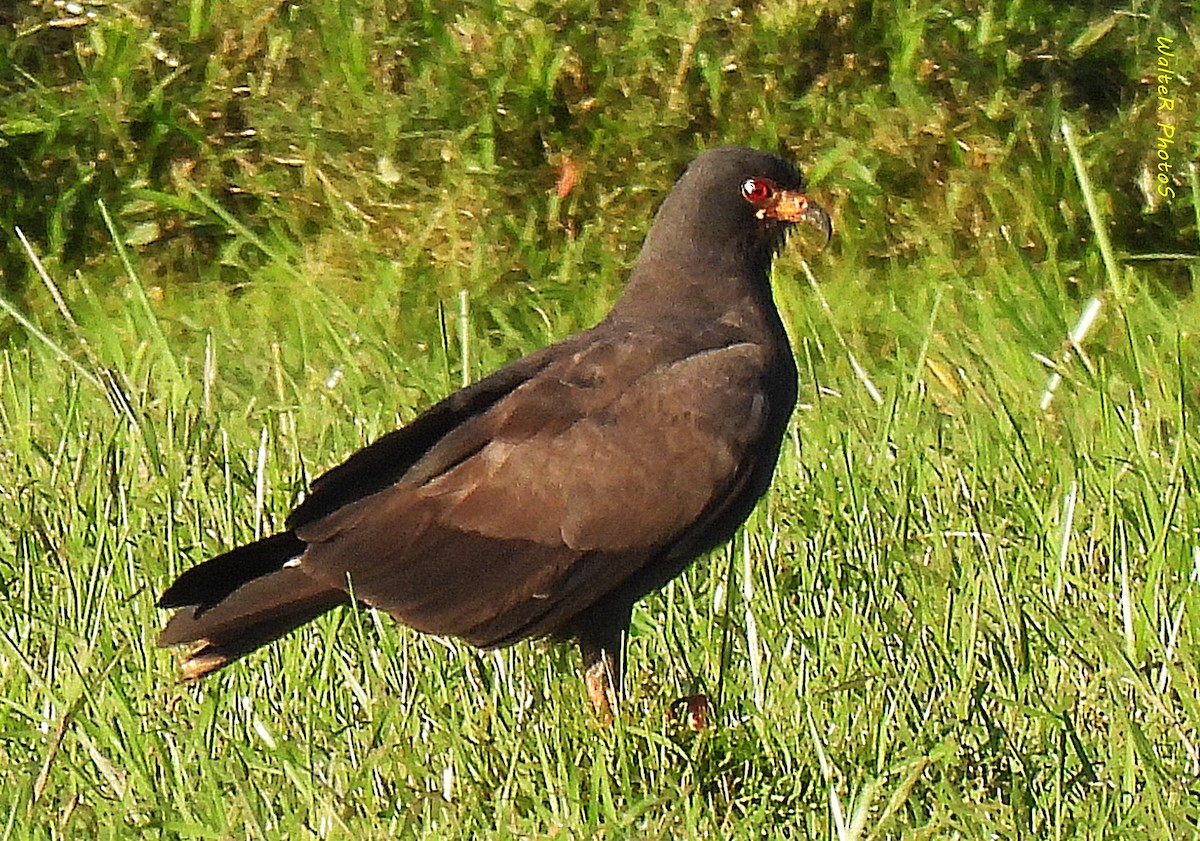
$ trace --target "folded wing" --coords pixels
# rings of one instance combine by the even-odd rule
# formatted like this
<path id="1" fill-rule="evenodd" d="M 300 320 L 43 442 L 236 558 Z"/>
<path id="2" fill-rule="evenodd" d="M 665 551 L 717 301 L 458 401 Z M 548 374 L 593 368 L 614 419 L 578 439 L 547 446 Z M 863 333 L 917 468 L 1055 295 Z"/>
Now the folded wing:
<path id="1" fill-rule="evenodd" d="M 615 335 L 564 354 L 450 432 L 409 467 L 398 481 L 294 530 L 306 547 L 299 569 L 330 587 L 347 588 L 355 598 L 384 610 L 421 631 L 461 636 L 479 645 L 495 645 L 526 636 L 556 632 L 565 621 L 688 541 L 743 491 L 769 411 L 761 381 L 770 365 L 761 346 L 743 342 L 693 349 L 694 337 L 655 338 L 635 345 Z"/>

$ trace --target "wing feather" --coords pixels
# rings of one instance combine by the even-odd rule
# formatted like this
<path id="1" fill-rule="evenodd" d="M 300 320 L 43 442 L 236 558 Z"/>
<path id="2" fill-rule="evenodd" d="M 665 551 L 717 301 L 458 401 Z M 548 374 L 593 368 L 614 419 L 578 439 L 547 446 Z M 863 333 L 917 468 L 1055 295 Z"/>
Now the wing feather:
<path id="1" fill-rule="evenodd" d="M 547 633 L 657 560 L 741 482 L 767 420 L 761 380 L 768 365 L 761 345 L 737 343 L 664 358 L 661 347 L 638 347 L 615 340 L 586 347 L 541 370 L 475 416 L 466 419 L 416 461 L 398 481 L 296 530 L 309 546 L 301 561 L 305 572 L 333 586 L 349 587 L 354 597 L 384 610 L 420 630 L 461 636 L 480 644 L 494 644 L 532 631 Z"/>

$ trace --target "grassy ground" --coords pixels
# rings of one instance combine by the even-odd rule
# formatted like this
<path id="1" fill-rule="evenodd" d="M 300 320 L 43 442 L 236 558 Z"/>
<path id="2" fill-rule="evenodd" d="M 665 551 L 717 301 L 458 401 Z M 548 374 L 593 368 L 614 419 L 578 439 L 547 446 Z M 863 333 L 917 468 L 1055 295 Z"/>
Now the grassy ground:
<path id="1" fill-rule="evenodd" d="M 22 5 L 0 15 L 0 171 L 4 171 L 0 411 L 0 838 L 53 838 L 1172 838 L 1200 838 L 1200 600 L 1198 239 L 1195 7 L 1177 2 L 1052 6 L 1039 2 L 682 4 L 408 3 L 364 0 L 292 5 L 131 2 L 124 5 Z M 801 403 L 771 494 L 736 540 L 637 609 L 630 646 L 632 695 L 622 718 L 606 731 L 589 718 L 572 651 L 532 643 L 488 654 L 413 634 L 367 611 L 331 616 L 196 687 L 176 683 L 173 654 L 156 649 L 156 595 L 178 570 L 280 523 L 310 477 L 468 379 L 598 319 L 617 294 L 654 206 L 695 151 L 725 141 L 790 151 L 836 216 L 838 236 L 825 252 L 797 236 L 774 280 L 801 366 Z M 1154 83 L 1159 38 L 1174 39 L 1176 111 L 1160 111 Z M 693 732 L 672 702 L 702 689 L 715 701 L 711 727 Z M 1155 139 L 1165 118 L 1177 129 L 1160 197 Z M 1103 304 L 1092 328 L 1067 339 L 1093 296 Z M 579 180 L 564 197 L 555 186 L 575 166 Z"/>

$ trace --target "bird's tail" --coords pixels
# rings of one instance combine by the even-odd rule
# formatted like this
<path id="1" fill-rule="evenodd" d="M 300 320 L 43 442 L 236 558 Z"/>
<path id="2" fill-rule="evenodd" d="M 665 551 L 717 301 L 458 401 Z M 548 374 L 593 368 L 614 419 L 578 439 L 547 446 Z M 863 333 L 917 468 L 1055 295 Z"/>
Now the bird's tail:
<path id="1" fill-rule="evenodd" d="M 288 531 L 235 549 L 186 571 L 159 599 L 159 608 L 179 608 L 157 640 L 159 646 L 190 645 L 181 669 L 184 679 L 191 680 L 202 676 L 270 642 L 335 607 L 350 602 L 348 594 L 308 577 L 299 566 L 289 563 L 303 554 L 305 544 Z"/>

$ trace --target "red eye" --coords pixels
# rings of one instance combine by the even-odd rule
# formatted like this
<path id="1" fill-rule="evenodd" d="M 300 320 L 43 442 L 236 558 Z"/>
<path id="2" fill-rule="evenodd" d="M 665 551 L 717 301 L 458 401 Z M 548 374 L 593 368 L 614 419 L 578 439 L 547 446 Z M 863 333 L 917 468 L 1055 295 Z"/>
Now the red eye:
<path id="1" fill-rule="evenodd" d="M 765 179 L 753 178 L 748 178 L 741 184 L 741 193 L 746 200 L 752 203 L 757 204 L 765 201 L 771 197 L 774 192 L 774 185 Z"/>

